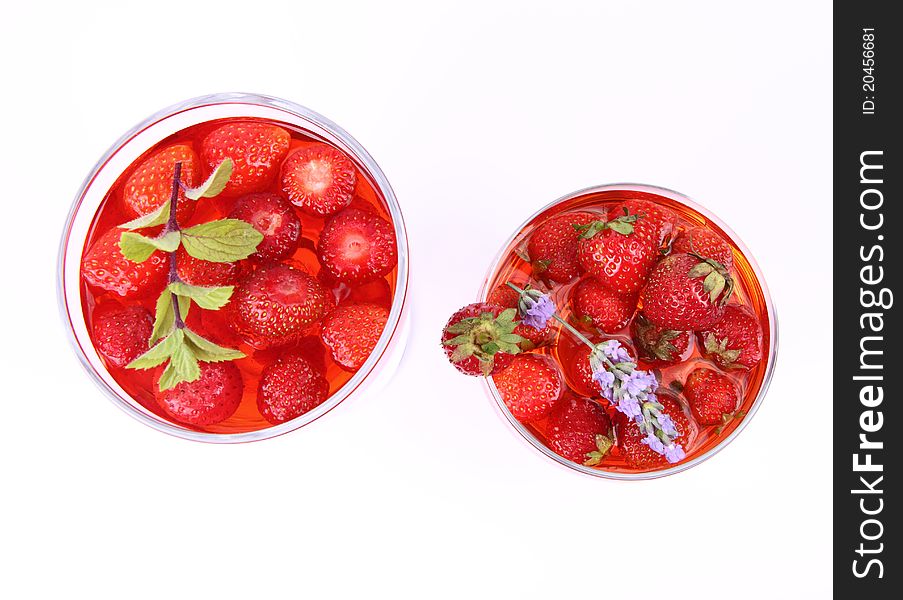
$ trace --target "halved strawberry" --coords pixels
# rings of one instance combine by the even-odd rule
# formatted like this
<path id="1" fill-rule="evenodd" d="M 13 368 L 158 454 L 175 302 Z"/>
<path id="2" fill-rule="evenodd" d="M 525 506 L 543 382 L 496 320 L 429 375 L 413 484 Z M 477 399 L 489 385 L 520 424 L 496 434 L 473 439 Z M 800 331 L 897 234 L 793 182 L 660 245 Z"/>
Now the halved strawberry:
<path id="1" fill-rule="evenodd" d="M 638 358 L 647 364 L 659 366 L 674 364 L 680 361 L 681 357 L 686 351 L 689 345 L 690 335 L 688 331 L 678 331 L 661 328 L 652 323 L 640 312 L 631 324 L 631 336 L 638 351 Z"/>
<path id="2" fill-rule="evenodd" d="M 522 339 L 518 336 L 512 336 L 515 326 L 516 313 L 495 304 L 483 303 L 473 303 L 462 308 L 453 314 L 443 330 L 442 337 L 442 347 L 450 362 L 462 373 L 473 376 L 488 375 L 498 372 L 510 363 L 513 355 L 520 351 L 518 344 Z"/>
<path id="3" fill-rule="evenodd" d="M 257 396 L 258 410 L 267 421 L 275 425 L 291 420 L 311 410 L 326 400 L 329 393 L 329 384 L 325 377 L 306 359 L 297 354 L 287 354 L 263 369 L 260 379 Z"/>
<path id="4" fill-rule="evenodd" d="M 98 305 L 93 314 L 92 337 L 94 344 L 98 351 L 112 366 L 121 368 L 127 365 L 140 355 L 148 350 L 148 343 L 153 327 L 153 318 L 148 310 L 140 306 L 123 306 L 115 302 L 108 302 Z"/>
<path id="5" fill-rule="evenodd" d="M 618 412 L 615 416 L 615 423 L 616 443 L 619 451 L 630 467 L 637 469 L 651 469 L 669 465 L 665 456 L 656 452 L 641 440 L 647 436 L 632 419 L 628 419 L 623 413 Z M 689 449 L 694 440 L 695 428 L 686 414 L 682 405 L 669 395 L 662 393 L 656 393 L 657 399 L 664 407 L 663 412 L 671 417 L 679 435 L 674 441 L 681 446 L 689 453 Z"/>
<path id="6" fill-rule="evenodd" d="M 263 348 L 290 343 L 301 337 L 309 326 L 324 316 L 336 304 L 333 296 L 316 278 L 287 265 L 274 264 L 264 266 L 252 273 L 238 284 L 227 306 L 232 326 L 249 344 L 257 348 Z"/>
<path id="7" fill-rule="evenodd" d="M 182 281 L 191 285 L 205 287 L 213 287 L 234 285 L 238 279 L 239 269 L 237 263 L 224 263 L 207 261 L 195 258 L 188 254 L 181 245 L 176 252 L 177 273 Z"/>
<path id="8" fill-rule="evenodd" d="M 199 160 L 193 149 L 189 145 L 179 144 L 159 150 L 140 163 L 126 181 L 122 189 L 124 204 L 137 216 L 143 216 L 156 210 L 163 204 L 171 199 L 175 164 L 182 163 L 180 180 L 187 188 L 201 182 Z M 194 212 L 195 203 L 184 198 L 184 192 L 180 191 L 177 204 L 177 219 L 184 225 Z"/>
<path id="9" fill-rule="evenodd" d="M 720 320 L 724 312 L 724 307 L 733 290 L 733 280 L 729 273 L 718 263 L 692 254 L 676 253 L 665 258 L 655 267 L 642 293 L 642 311 L 648 320 L 661 328 L 675 331 L 704 330 L 712 326 Z"/>
<path id="10" fill-rule="evenodd" d="M 302 225 L 291 204 L 278 195 L 270 193 L 256 193 L 243 196 L 236 203 L 229 216 L 249 223 L 265 238 L 259 243 L 253 257 L 266 260 L 281 260 L 293 254 L 297 248 L 302 229 Z"/>
<path id="11" fill-rule="evenodd" d="M 733 253 L 729 244 L 720 235 L 705 227 L 700 226 L 687 229 L 676 238 L 672 246 L 672 252 L 681 253 L 693 253 L 706 258 L 712 259 L 720 263 L 726 270 L 730 271 L 733 265 Z"/>
<path id="12" fill-rule="evenodd" d="M 201 148 L 201 157 L 208 170 L 212 170 L 226 158 L 230 158 L 233 163 L 232 175 L 220 196 L 224 198 L 234 197 L 264 189 L 275 177 L 283 160 L 288 152 L 291 139 L 290 135 L 285 129 L 271 124 L 251 121 L 227 123 L 210 132 L 203 141 Z"/>
<path id="13" fill-rule="evenodd" d="M 355 305 L 338 307 L 323 319 L 321 326 L 321 340 L 329 350 L 334 361 L 343 369 L 354 372 L 358 370 L 370 356 L 382 333 L 388 319 L 388 312 L 385 308 L 370 304 Z"/>
<path id="14" fill-rule="evenodd" d="M 514 356 L 509 365 L 493 376 L 493 380 L 503 401 L 514 417 L 523 422 L 528 422 L 547 416 L 557 401 L 561 398 L 564 388 L 562 375 L 556 363 L 547 356 L 532 354 L 519 354 Z"/>
<path id="15" fill-rule="evenodd" d="M 587 277 L 575 289 L 573 293 L 573 303 L 574 313 L 581 325 L 595 328 L 609 334 L 617 332 L 625 327 L 635 312 L 637 305 L 637 294 L 621 294 L 609 288 L 593 277 Z"/>
<path id="16" fill-rule="evenodd" d="M 762 351 L 763 331 L 759 320 L 749 307 L 737 304 L 728 304 L 720 321 L 707 329 L 697 332 L 697 340 L 705 357 L 712 359 L 721 369 L 749 369 L 755 366 L 761 361 Z"/>
<path id="17" fill-rule="evenodd" d="M 737 387 L 730 378 L 714 370 L 700 367 L 691 371 L 683 385 L 683 394 L 687 399 L 694 418 L 702 425 L 723 425 L 734 418 L 739 400 L 739 393 Z"/>
<path id="18" fill-rule="evenodd" d="M 165 253 L 156 250 L 146 261 L 139 263 L 132 262 L 122 255 L 119 245 L 122 230 L 114 227 L 99 238 L 84 254 L 81 266 L 82 277 L 91 285 L 116 294 L 124 298 L 138 298 L 160 292 L 165 287 L 168 270 L 168 259 Z"/>
<path id="19" fill-rule="evenodd" d="M 315 143 L 301 148 L 293 152 L 284 163 L 281 177 L 282 189 L 291 202 L 309 214 L 317 216 L 327 216 L 335 213 L 348 206 L 352 199 L 357 175 L 353 162 L 343 153 L 334 147 L 321 143 Z"/>
<path id="20" fill-rule="evenodd" d="M 518 323 L 513 333 L 522 337 L 529 343 L 520 343 L 521 350 L 527 351 L 550 344 L 556 331 L 553 325 L 554 321 L 550 320 L 542 330 L 523 323 Z M 491 304 L 496 304 L 505 308 L 517 308 L 520 300 L 520 294 L 507 285 L 503 284 L 498 286 L 489 294 L 487 301 Z"/>
<path id="21" fill-rule="evenodd" d="M 527 250 L 535 277 L 559 283 L 566 283 L 583 272 L 577 257 L 577 245 L 580 232 L 575 227 L 589 224 L 601 216 L 597 214 L 588 212 L 574 212 L 558 215 L 551 218 L 535 229 L 528 241 Z"/>
<path id="22" fill-rule="evenodd" d="M 162 369 L 158 370 L 153 387 L 156 400 L 166 414 L 176 421 L 193 426 L 204 426 L 219 423 L 232 416 L 239 406 L 243 392 L 243 382 L 241 372 L 233 362 L 200 362 L 200 378 L 192 382 L 183 382 L 170 389 L 161 391 L 158 384 Z"/>
<path id="23" fill-rule="evenodd" d="M 552 409 L 546 429 L 549 447 L 558 454 L 576 463 L 591 465 L 598 464 L 611 446 L 611 422 L 602 408 L 596 403 L 586 398 L 566 394 Z"/>
<path id="24" fill-rule="evenodd" d="M 393 225 L 372 212 L 349 208 L 338 213 L 329 220 L 321 233 L 317 249 L 319 262 L 330 278 L 352 285 L 358 285 L 387 275 L 397 264 L 397 244 Z"/>

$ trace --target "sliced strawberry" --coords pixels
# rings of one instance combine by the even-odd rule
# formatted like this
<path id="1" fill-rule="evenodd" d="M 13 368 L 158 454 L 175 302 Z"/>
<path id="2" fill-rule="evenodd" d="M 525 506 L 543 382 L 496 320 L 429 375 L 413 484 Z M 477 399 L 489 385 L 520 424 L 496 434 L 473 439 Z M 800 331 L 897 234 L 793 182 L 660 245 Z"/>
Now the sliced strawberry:
<path id="1" fill-rule="evenodd" d="M 334 147 L 321 143 L 317 143 L 296 150 L 288 158 L 282 168 L 282 189 L 291 202 L 309 214 L 317 216 L 327 216 L 335 213 L 348 206 L 352 199 L 357 175 L 353 162 L 343 153 Z"/>
<path id="2" fill-rule="evenodd" d="M 589 224 L 601 216 L 597 214 L 588 212 L 572 212 L 552 217 L 534 230 L 529 239 L 527 249 L 535 277 L 558 283 L 566 283 L 583 272 L 577 257 L 578 238 L 580 233 L 575 227 Z"/>
<path id="3" fill-rule="evenodd" d="M 123 201 L 136 216 L 142 216 L 152 212 L 171 199 L 175 164 L 182 163 L 180 180 L 187 188 L 200 183 L 200 167 L 198 157 L 189 145 L 179 144 L 159 150 L 140 163 L 123 185 Z M 186 223 L 195 210 L 195 203 L 184 198 L 184 193 L 180 191 L 177 206 L 177 217 L 180 223 Z"/>
<path id="4" fill-rule="evenodd" d="M 280 165 L 288 152 L 291 139 L 290 134 L 283 128 L 270 124 L 250 121 L 225 124 L 212 131 L 202 142 L 201 157 L 208 170 L 212 170 L 226 158 L 230 158 L 233 163 L 232 174 L 220 197 L 229 198 L 263 190 L 276 177 Z"/>
<path id="5" fill-rule="evenodd" d="M 703 425 L 724 425 L 734 417 L 739 400 L 739 393 L 737 387 L 730 378 L 714 370 L 706 368 L 696 368 L 688 375 L 683 387 L 683 394 L 687 399 L 693 416 L 697 422 Z"/>
<path id="6" fill-rule="evenodd" d="M 506 309 L 498 305 L 486 303 L 473 303 L 462 308 L 453 314 L 443 330 L 442 337 L 442 346 L 450 362 L 462 373 L 473 376 L 495 374 L 509 364 L 513 355 L 520 350 L 515 343 L 510 343 L 510 347 L 503 342 L 506 335 L 513 334 L 515 314 L 510 321 L 498 318 Z"/>
<path id="7" fill-rule="evenodd" d="M 142 306 L 132 306 L 126 307 L 114 302 L 107 302 L 98 306 L 93 313 L 93 342 L 98 351 L 112 366 L 121 368 L 127 365 L 140 355 L 148 350 L 148 343 L 153 327 L 153 316 Z"/>
<path id="8" fill-rule="evenodd" d="M 293 254 L 297 248 L 302 229 L 302 225 L 291 204 L 278 195 L 270 193 L 257 193 L 244 196 L 238 200 L 230 214 L 231 218 L 240 219 L 252 225 L 264 238 L 257 247 L 254 257 L 266 260 L 281 260 Z"/>
<path id="9" fill-rule="evenodd" d="M 177 272 L 181 280 L 191 285 L 205 287 L 213 287 L 233 285 L 237 282 L 239 270 L 237 263 L 223 263 L 207 261 L 195 258 L 190 255 L 180 246 L 176 253 Z"/>
<path id="10" fill-rule="evenodd" d="M 665 329 L 652 324 L 641 312 L 631 324 L 631 336 L 638 350 L 638 358 L 648 364 L 656 366 L 670 365 L 679 362 L 689 346 L 690 334 L 686 331 L 678 331 Z"/>
<path id="11" fill-rule="evenodd" d="M 397 265 L 397 246 L 394 228 L 389 222 L 370 212 L 349 208 L 338 213 L 329 220 L 321 233 L 318 245 L 318 258 L 323 268 L 332 279 L 352 285 L 358 285 L 386 275 Z"/>
<path id="12" fill-rule="evenodd" d="M 635 422 L 619 412 L 615 416 L 615 427 L 617 447 L 629 466 L 633 468 L 647 470 L 667 466 L 668 462 L 664 456 L 656 452 L 642 441 L 646 435 Z M 689 447 L 693 441 L 695 430 L 680 403 L 667 394 L 659 393 L 656 398 L 664 407 L 663 412 L 671 417 L 680 436 L 675 439 L 675 443 L 679 444 L 689 453 Z"/>
<path id="13" fill-rule="evenodd" d="M 672 252 L 685 253 L 693 253 L 706 258 L 712 259 L 720 263 L 726 270 L 731 271 L 733 264 L 733 253 L 730 245 L 720 235 L 705 227 L 699 226 L 690 228 L 680 234 L 675 240 L 672 246 Z"/>
<path id="14" fill-rule="evenodd" d="M 192 382 L 183 382 L 168 390 L 160 391 L 158 383 L 159 377 L 162 373 L 162 368 L 158 371 L 153 386 L 156 399 L 166 414 L 176 421 L 193 426 L 204 426 L 219 423 L 230 417 L 238 409 L 243 393 L 243 383 L 240 369 L 232 362 L 220 362 L 216 363 L 200 362 L 200 378 Z"/>
<path id="15" fill-rule="evenodd" d="M 556 402 L 561 398 L 564 388 L 562 375 L 556 363 L 546 356 L 531 354 L 517 354 L 508 366 L 493 376 L 493 380 L 503 401 L 514 417 L 523 422 L 529 422 L 547 416 Z"/>
<path id="16" fill-rule="evenodd" d="M 260 380 L 257 397 L 257 405 L 262 416 L 269 422 L 275 425 L 291 420 L 309 411 L 323 403 L 329 395 L 329 383 L 321 373 L 308 361 L 297 354 L 289 354 L 278 359 L 263 370 Z"/>
<path id="17" fill-rule="evenodd" d="M 546 430 L 549 447 L 558 454 L 574 462 L 581 464 L 597 464 L 611 445 L 611 424 L 609 418 L 601 407 L 591 400 L 568 394 L 552 407 Z M 606 438 L 601 441 L 600 436 Z"/>
<path id="18" fill-rule="evenodd" d="M 736 304 L 729 304 L 725 307 L 722 319 L 708 329 L 697 332 L 697 340 L 704 356 L 712 360 L 723 369 L 749 369 L 757 365 L 762 359 L 763 330 L 761 324 L 755 314 L 749 307 Z"/>
<path id="19" fill-rule="evenodd" d="M 263 348 L 291 343 L 301 337 L 309 326 L 324 316 L 336 304 L 333 295 L 314 277 L 286 265 L 275 264 L 262 267 L 252 273 L 239 283 L 234 291 L 228 306 L 230 321 L 235 330 L 251 345 L 257 348 Z"/>
<path id="20" fill-rule="evenodd" d="M 87 251 L 82 259 L 81 272 L 85 280 L 91 285 L 116 294 L 124 298 L 137 298 L 159 293 L 165 287 L 168 270 L 168 259 L 165 253 L 156 250 L 146 261 L 139 263 L 132 262 L 122 255 L 119 245 L 122 229 L 113 228 L 100 237 Z"/>
<path id="21" fill-rule="evenodd" d="M 523 323 L 518 323 L 513 333 L 522 337 L 529 343 L 520 345 L 522 350 L 527 351 L 546 345 L 552 342 L 555 332 L 551 319 L 543 329 L 537 329 Z M 505 308 L 518 308 L 520 294 L 507 285 L 503 284 L 497 287 L 489 294 L 487 301 L 492 304 L 496 304 Z"/>
<path id="22" fill-rule="evenodd" d="M 382 333 L 388 319 L 388 312 L 385 308 L 370 304 L 362 304 L 349 306 L 338 307 L 323 319 L 321 326 L 321 340 L 329 350 L 334 361 L 343 369 L 354 372 L 358 370 L 370 356 Z"/>
<path id="23" fill-rule="evenodd" d="M 636 310 L 638 298 L 636 294 L 621 294 L 607 287 L 596 279 L 590 277 L 583 280 L 574 291 L 573 304 L 575 315 L 580 323 L 585 326 L 593 327 L 606 333 L 614 333 L 624 328 L 630 320 Z"/>

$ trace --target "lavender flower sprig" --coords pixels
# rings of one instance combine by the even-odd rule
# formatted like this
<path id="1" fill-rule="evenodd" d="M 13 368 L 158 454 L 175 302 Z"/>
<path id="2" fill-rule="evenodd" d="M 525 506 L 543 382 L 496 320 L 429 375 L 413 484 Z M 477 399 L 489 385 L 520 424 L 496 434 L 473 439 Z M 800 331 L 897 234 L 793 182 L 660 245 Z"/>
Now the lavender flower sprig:
<path id="1" fill-rule="evenodd" d="M 550 319 L 555 319 L 571 332 L 576 338 L 592 349 L 589 359 L 594 381 L 600 389 L 602 397 L 609 401 L 613 407 L 635 423 L 645 436 L 641 441 L 654 451 L 664 456 L 669 463 L 675 463 L 685 458 L 684 449 L 674 441 L 681 435 L 670 416 L 664 412 L 664 407 L 657 399 L 655 393 L 659 382 L 653 373 L 639 369 L 626 350 L 619 341 L 612 339 L 596 345 L 557 314 L 554 303 L 549 296 L 535 289 L 524 290 L 509 282 L 507 285 L 520 294 L 519 310 L 523 323 L 537 329 L 543 329 Z"/>

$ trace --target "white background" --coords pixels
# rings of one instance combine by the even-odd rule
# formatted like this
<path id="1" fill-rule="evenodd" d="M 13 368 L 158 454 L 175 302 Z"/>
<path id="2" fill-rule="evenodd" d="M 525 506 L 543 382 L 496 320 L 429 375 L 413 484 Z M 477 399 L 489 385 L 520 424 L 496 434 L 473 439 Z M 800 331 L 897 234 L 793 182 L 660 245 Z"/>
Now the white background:
<path id="1" fill-rule="evenodd" d="M 295 0 L 290 2 L 175 2 L 41 5 L 20 1 L 4 8 L 0 48 L 3 64 L 0 159 L 3 189 L 2 420 L 0 447 L 0 596 L 7 598 L 521 597 L 824 598 L 830 594 L 832 529 L 830 364 L 831 320 L 831 4 L 783 1 L 727 8 L 728 3 L 428 3 L 359 5 Z M 204 93 L 235 90 L 283 96 L 321 112 L 351 132 L 383 166 L 405 211 L 411 244 L 413 332 L 402 368 L 383 394 L 353 399 L 304 430 L 264 443 L 226 447 L 180 441 L 144 427 L 112 406 L 86 377 L 65 340 L 53 291 L 57 239 L 73 195 L 96 159 L 125 130 L 159 108 Z M 642 181 L 683 191 L 722 217 L 751 248 L 767 277 L 781 320 L 781 351 L 771 393 L 745 432 L 717 457 L 681 475 L 646 483 L 607 482 L 571 473 L 524 445 L 497 413 L 478 380 L 456 376 L 437 348 L 440 327 L 453 310 L 473 299 L 498 245 L 536 208 L 577 187 L 616 181 Z"/>

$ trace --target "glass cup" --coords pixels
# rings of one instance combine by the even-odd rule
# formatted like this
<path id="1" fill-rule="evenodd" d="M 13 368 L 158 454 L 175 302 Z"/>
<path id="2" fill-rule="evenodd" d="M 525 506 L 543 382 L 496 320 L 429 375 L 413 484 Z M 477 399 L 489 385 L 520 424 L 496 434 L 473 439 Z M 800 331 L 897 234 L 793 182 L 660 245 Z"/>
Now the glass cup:
<path id="1" fill-rule="evenodd" d="M 91 170 L 75 197 L 62 234 L 57 267 L 59 306 L 68 336 L 81 363 L 91 378 L 116 405 L 134 418 L 162 432 L 186 439 L 216 443 L 237 443 L 271 438 L 302 427 L 327 413 L 352 394 L 362 395 L 365 389 L 376 391 L 393 375 L 400 361 L 408 337 L 408 318 L 405 302 L 409 276 L 408 243 L 401 211 L 391 186 L 379 166 L 361 145 L 339 126 L 316 112 L 288 101 L 272 97 L 239 93 L 221 93 L 191 99 L 164 109 L 141 122 L 116 141 Z M 338 148 L 353 159 L 375 185 L 384 200 L 396 234 L 398 256 L 396 286 L 387 323 L 373 351 L 360 369 L 322 404 L 290 421 L 253 431 L 230 433 L 212 433 L 184 427 L 158 416 L 134 400 L 109 373 L 93 344 L 83 315 L 80 291 L 80 264 L 84 245 L 95 215 L 108 192 L 123 172 L 147 150 L 166 138 L 191 126 L 216 119 L 255 118 L 284 123 L 306 131 Z"/>
<path id="2" fill-rule="evenodd" d="M 714 455 L 735 438 L 749 422 L 763 401 L 773 374 L 778 346 L 778 327 L 776 313 L 761 271 L 743 242 L 716 216 L 684 195 L 674 191 L 650 185 L 625 183 L 595 186 L 570 193 L 552 202 L 529 217 L 503 245 L 490 266 L 477 300 L 484 303 L 496 285 L 508 277 L 503 274 L 512 257 L 526 240 L 534 227 L 550 217 L 565 210 L 580 210 L 599 202 L 610 202 L 638 198 L 655 201 L 669 206 L 692 224 L 704 224 L 717 230 L 733 244 L 735 252 L 743 256 L 741 277 L 752 285 L 750 301 L 755 303 L 757 315 L 763 328 L 763 356 L 756 382 L 758 387 L 753 398 L 744 397 L 741 407 L 747 412 L 710 447 L 701 452 L 690 452 L 690 458 L 671 466 L 649 471 L 611 470 L 590 467 L 570 461 L 551 450 L 526 426 L 513 416 L 504 403 L 491 377 L 485 378 L 487 389 L 502 415 L 527 443 L 559 464 L 588 475 L 604 478 L 626 480 L 640 480 L 656 478 L 680 472 L 699 464 Z M 563 330 L 560 335 L 569 335 Z M 735 271 L 742 266 L 736 264 Z"/>

